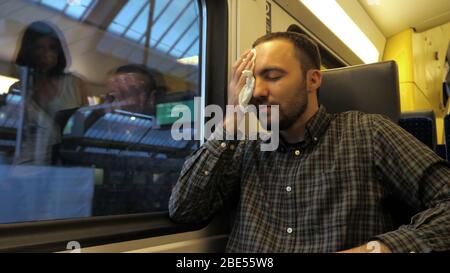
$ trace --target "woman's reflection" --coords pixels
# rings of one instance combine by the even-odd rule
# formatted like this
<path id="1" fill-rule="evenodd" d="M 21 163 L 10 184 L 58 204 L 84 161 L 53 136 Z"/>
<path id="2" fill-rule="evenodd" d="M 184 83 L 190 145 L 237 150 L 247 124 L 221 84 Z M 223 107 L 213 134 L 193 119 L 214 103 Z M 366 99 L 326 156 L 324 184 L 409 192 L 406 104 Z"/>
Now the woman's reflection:
<path id="1" fill-rule="evenodd" d="M 80 107 L 87 104 L 87 98 L 82 80 L 71 73 L 65 73 L 70 59 L 64 52 L 62 35 L 58 35 L 59 31 L 48 23 L 40 21 L 31 24 L 27 27 L 23 35 L 16 61 L 16 65 L 30 67 L 31 80 L 27 89 L 27 95 L 25 107 L 25 115 L 23 127 L 23 138 L 20 155 L 16 155 L 15 164 L 32 164 L 45 165 L 57 162 L 56 148 L 61 141 L 61 132 L 66 120 L 64 113 Z"/>

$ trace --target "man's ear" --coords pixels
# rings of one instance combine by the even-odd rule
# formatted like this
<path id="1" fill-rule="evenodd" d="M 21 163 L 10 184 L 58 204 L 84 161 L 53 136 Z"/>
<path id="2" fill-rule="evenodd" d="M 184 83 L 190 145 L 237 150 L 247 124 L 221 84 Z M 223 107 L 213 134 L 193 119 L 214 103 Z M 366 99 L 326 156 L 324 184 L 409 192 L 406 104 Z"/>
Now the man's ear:
<path id="1" fill-rule="evenodd" d="M 147 105 L 151 108 L 152 112 L 156 106 L 156 93 L 157 93 L 155 89 L 153 89 L 153 91 L 152 89 L 147 97 Z"/>
<path id="2" fill-rule="evenodd" d="M 310 69 L 307 73 L 307 89 L 309 92 L 316 91 L 320 88 L 322 80 L 322 74 L 320 70 L 316 69 Z"/>
<path id="3" fill-rule="evenodd" d="M 144 111 L 145 114 L 153 115 L 155 113 L 156 109 L 156 90 L 151 90 L 147 92 L 149 93 L 142 92 L 140 95 L 140 104 L 142 108 L 143 106 L 145 110 Z"/>

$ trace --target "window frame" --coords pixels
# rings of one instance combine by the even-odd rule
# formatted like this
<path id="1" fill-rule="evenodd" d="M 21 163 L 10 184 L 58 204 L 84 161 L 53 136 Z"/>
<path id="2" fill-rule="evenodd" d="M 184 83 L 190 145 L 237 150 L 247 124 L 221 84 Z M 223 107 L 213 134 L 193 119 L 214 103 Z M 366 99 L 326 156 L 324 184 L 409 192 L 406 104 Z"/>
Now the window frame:
<path id="1" fill-rule="evenodd" d="M 43 221 L 22 223 L 0 224 L 0 252 L 52 252 L 65 251 L 68 241 L 78 241 L 83 247 L 87 247 L 172 234 L 197 230 L 205 227 L 207 223 L 192 225 L 176 224 L 169 219 L 168 211 L 154 213 L 132 214 L 113 216 L 100 216 L 76 219 Z M 228 8 L 226 0 L 197 0 L 200 8 L 200 21 L 201 31 L 199 64 L 200 68 L 199 78 L 202 100 L 206 105 L 211 104 L 225 105 L 226 100 L 227 80 L 228 24 Z M 218 229 L 216 234 L 222 234 L 227 231 Z"/>

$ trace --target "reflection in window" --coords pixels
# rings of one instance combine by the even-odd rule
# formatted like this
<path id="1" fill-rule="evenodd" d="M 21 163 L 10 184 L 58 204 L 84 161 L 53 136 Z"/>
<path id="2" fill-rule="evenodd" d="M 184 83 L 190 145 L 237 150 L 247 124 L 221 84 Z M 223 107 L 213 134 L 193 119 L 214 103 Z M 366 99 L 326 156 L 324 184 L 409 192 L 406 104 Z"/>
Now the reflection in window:
<path id="1" fill-rule="evenodd" d="M 171 127 L 179 118 L 171 116 L 172 108 L 182 105 L 187 106 L 194 116 L 194 96 L 199 94 L 199 68 L 198 63 L 200 30 L 198 0 L 131 0 L 127 1 L 65 0 L 13 0 L 0 2 L 5 11 L 0 18 L 0 57 L 0 142 L 0 204 L 4 210 L 0 214 L 0 223 L 152 212 L 167 210 L 169 196 L 185 160 L 200 144 L 195 140 L 176 140 L 172 138 Z M 45 35 L 26 35 L 26 30 L 37 23 L 35 30 Z M 24 69 L 18 69 L 18 59 L 23 59 L 21 66 L 32 68 L 25 78 Z M 192 124 L 185 132 L 192 136 L 196 132 Z M 54 70 L 62 56 L 65 56 L 65 64 Z M 39 153 L 43 155 L 40 161 L 27 159 L 36 159 Z M 24 36 L 31 36 L 30 40 L 23 41 Z M 17 58 L 23 50 L 24 58 Z"/>

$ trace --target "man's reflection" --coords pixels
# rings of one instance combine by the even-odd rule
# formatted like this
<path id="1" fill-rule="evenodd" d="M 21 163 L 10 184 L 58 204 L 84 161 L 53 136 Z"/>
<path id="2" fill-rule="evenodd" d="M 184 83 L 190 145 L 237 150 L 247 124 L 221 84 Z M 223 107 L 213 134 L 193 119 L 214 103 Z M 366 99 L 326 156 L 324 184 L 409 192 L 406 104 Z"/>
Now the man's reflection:
<path id="1" fill-rule="evenodd" d="M 103 100 L 111 105 L 105 104 L 105 108 L 108 113 L 118 110 L 141 114 L 134 123 L 130 121 L 128 113 L 113 113 L 125 118 L 110 119 L 105 125 L 108 138 L 114 139 L 118 136 L 138 134 L 142 134 L 142 129 L 146 130 L 145 135 L 152 130 L 159 130 L 154 118 L 156 114 L 156 104 L 166 92 L 162 75 L 157 72 L 139 64 L 128 64 L 118 68 L 109 74 L 105 84 L 106 90 Z M 119 162 L 127 157 L 124 164 L 108 166 L 105 170 L 105 175 L 110 180 L 101 186 L 97 187 L 93 210 L 94 215 L 135 213 L 141 213 L 155 211 L 159 211 L 167 206 L 169 189 L 164 182 L 171 177 L 165 174 L 161 174 L 165 171 L 149 168 L 143 168 L 136 157 L 119 154 L 114 161 Z M 146 152 L 145 162 L 152 162 L 154 156 L 161 150 L 148 147 L 130 140 L 126 150 Z M 153 121 L 144 126 L 139 120 Z M 129 138 L 122 138 L 119 142 L 123 145 Z"/>
<path id="2" fill-rule="evenodd" d="M 107 95 L 105 97 L 106 102 L 113 102 L 116 107 L 122 110 L 149 115 L 155 115 L 156 109 L 156 98 L 161 95 L 162 90 L 158 88 L 155 78 L 152 72 L 147 69 L 144 65 L 130 64 L 118 68 L 112 73 L 111 73 L 106 82 Z"/>

